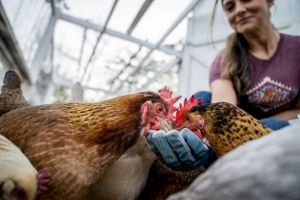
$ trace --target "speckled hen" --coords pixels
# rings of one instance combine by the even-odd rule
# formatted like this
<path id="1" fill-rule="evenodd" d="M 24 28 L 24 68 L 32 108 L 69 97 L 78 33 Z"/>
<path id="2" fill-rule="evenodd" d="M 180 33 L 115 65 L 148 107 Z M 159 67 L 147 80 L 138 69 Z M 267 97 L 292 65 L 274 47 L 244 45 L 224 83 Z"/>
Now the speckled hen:
<path id="1" fill-rule="evenodd" d="M 245 143 L 217 160 L 203 175 L 199 176 L 193 184 L 189 188 L 182 192 L 171 196 L 168 200 L 221 200 L 225 199 L 236 200 L 255 200 L 259 199 L 270 200 L 296 200 L 300 199 L 300 161 L 299 157 L 300 153 L 300 120 L 299 123 L 283 128 L 261 138 Z"/>
<path id="2" fill-rule="evenodd" d="M 197 105 L 197 102 L 193 102 L 193 96 L 189 101 L 190 103 L 186 103 L 176 114 L 176 124 L 179 129 L 188 128 L 192 130 L 200 137 L 206 137 L 214 151 L 219 156 L 221 156 L 232 150 L 238 146 L 250 140 L 253 140 L 262 136 L 270 133 L 272 130 L 263 125 L 260 121 L 255 118 L 238 107 L 229 103 L 223 102 L 201 105 Z"/>

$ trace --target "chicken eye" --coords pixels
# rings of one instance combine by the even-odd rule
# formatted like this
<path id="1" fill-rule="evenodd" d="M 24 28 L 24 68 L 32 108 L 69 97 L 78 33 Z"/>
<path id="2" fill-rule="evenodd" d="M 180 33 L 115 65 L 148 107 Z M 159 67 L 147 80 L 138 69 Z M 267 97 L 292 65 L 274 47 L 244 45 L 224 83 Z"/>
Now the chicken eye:
<path id="1" fill-rule="evenodd" d="M 186 116 L 186 121 L 191 122 L 192 120 L 193 119 L 189 116 Z"/>
<path id="2" fill-rule="evenodd" d="M 159 106 L 157 109 L 158 114 L 159 113 L 162 113 L 164 110 L 162 106 Z"/>

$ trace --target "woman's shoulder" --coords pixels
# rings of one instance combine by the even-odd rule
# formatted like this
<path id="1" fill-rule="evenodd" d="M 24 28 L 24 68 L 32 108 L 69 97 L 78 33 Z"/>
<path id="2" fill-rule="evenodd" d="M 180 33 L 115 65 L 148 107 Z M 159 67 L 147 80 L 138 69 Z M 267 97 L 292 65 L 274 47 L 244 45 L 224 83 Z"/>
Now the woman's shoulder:
<path id="1" fill-rule="evenodd" d="M 218 63 L 219 65 L 221 61 L 224 54 L 225 49 L 221 49 L 216 55 L 214 58 L 213 63 Z"/>
<path id="2" fill-rule="evenodd" d="M 296 34 L 295 32 L 295 34 L 281 33 L 279 34 L 287 38 L 292 38 L 293 40 L 293 38 L 297 40 L 298 39 L 299 41 L 300 37 L 300 34 Z"/>
<path id="3" fill-rule="evenodd" d="M 222 58 L 222 54 L 223 50 L 221 50 L 221 51 L 217 53 L 217 54 L 212 62 L 209 72 L 209 82 L 211 85 L 212 81 L 213 81 L 220 78 L 221 74 L 221 67 L 222 69 L 221 65 L 222 61 L 221 62 Z"/>
<path id="4" fill-rule="evenodd" d="M 294 35 L 282 33 L 280 33 L 281 37 L 283 37 L 284 41 L 289 44 L 296 45 L 300 45 L 300 35 Z"/>

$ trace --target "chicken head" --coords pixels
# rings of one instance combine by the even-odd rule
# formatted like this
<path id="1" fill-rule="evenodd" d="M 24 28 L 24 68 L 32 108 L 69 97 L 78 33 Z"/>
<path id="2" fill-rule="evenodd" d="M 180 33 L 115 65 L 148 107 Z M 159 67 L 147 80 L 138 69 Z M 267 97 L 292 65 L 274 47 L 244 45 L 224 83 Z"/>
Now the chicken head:
<path id="1" fill-rule="evenodd" d="M 192 107 L 203 104 L 201 99 L 196 100 L 193 95 L 188 101 L 187 98 L 185 98 L 183 104 L 181 104 L 180 103 L 179 108 L 176 113 L 176 118 L 174 122 L 175 126 L 180 130 L 184 128 L 187 128 L 194 132 L 202 141 L 204 138 L 203 134 L 201 133 L 201 129 L 203 129 L 205 121 L 203 117 L 200 115 L 194 114 L 196 113 L 189 112 Z"/>
<path id="2" fill-rule="evenodd" d="M 166 106 L 159 102 L 152 103 L 151 101 L 146 101 L 141 107 L 141 111 L 142 125 L 144 125 L 145 129 L 144 134 L 148 133 L 149 130 L 157 130 L 161 128 L 162 127 L 168 127 L 171 122 L 169 121 L 168 114 L 168 108 L 164 107 Z"/>

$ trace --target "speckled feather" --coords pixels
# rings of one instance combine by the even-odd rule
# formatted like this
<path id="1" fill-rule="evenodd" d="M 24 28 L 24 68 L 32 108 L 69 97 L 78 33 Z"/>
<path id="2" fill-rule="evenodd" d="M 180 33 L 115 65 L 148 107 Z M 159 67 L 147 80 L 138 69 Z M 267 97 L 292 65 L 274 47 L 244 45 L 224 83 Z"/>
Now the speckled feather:
<path id="1" fill-rule="evenodd" d="M 142 128 L 140 110 L 141 105 L 146 101 L 150 100 L 154 102 L 164 102 L 157 94 L 150 92 L 133 94 L 112 99 L 98 103 L 88 104 L 73 104 L 75 103 L 38 106 L 32 106 L 16 109 L 0 117 L 0 132 L 20 148 L 37 169 L 48 169 L 51 174 L 49 189 L 46 193 L 41 196 L 41 199 L 70 199 L 75 200 L 84 199 L 88 193 L 90 188 L 99 178 L 103 174 L 110 164 L 118 158 L 130 147 L 135 143 L 139 136 Z"/>
<path id="2" fill-rule="evenodd" d="M 253 117 L 241 109 L 229 103 L 223 102 L 218 102 L 220 103 L 215 103 L 197 106 L 191 109 L 190 112 L 196 115 L 200 115 L 205 121 L 204 129 L 202 130 L 202 134 L 207 138 L 216 154 L 219 156 L 221 156 L 237 147 L 238 146 L 250 140 L 253 140 L 267 134 L 271 132 L 271 130 L 265 126 L 258 120 Z"/>
<path id="3" fill-rule="evenodd" d="M 153 164 L 150 170 L 146 186 L 145 187 L 139 198 L 141 200 L 164 200 L 170 195 L 183 190 L 187 187 L 201 174 L 206 170 L 202 167 L 188 172 L 175 171 L 167 167 L 157 160 Z"/>
<path id="4" fill-rule="evenodd" d="M 270 200 L 300 200 L 300 194 L 299 190 L 300 186 L 300 148 L 299 144 L 300 138 L 300 123 L 296 123 L 273 132 L 272 134 L 266 135 L 256 140 L 245 143 L 217 160 L 204 174 L 197 178 L 189 188 L 182 192 L 169 197 L 168 200 L 228 200 L 253 200 L 257 199 Z"/>

